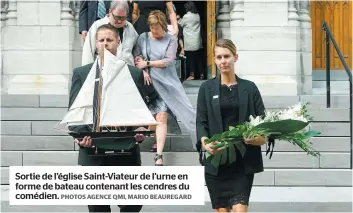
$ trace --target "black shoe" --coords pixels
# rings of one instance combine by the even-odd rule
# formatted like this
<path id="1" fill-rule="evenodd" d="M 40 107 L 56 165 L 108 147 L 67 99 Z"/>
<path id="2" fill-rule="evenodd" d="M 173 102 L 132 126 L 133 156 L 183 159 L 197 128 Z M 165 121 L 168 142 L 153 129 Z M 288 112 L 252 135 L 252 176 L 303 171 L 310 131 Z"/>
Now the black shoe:
<path id="1" fill-rule="evenodd" d="M 156 154 L 154 158 L 155 162 L 158 160 L 158 159 L 162 159 L 163 161 L 163 156 L 159 154 Z M 162 164 L 157 164 L 155 163 L 155 166 L 163 166 L 163 162 Z"/>

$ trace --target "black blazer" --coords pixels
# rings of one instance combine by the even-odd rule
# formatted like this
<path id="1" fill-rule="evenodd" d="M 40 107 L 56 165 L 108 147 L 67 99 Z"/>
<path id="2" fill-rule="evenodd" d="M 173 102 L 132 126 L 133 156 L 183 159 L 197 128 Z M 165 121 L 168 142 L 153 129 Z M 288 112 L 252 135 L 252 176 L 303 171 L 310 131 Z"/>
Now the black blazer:
<path id="1" fill-rule="evenodd" d="M 82 31 L 88 31 L 94 22 L 98 19 L 97 15 L 98 7 L 98 1 L 94 0 L 84 0 L 80 2 L 79 21 L 79 32 L 81 35 Z M 110 3 L 112 1 L 104 1 L 106 9 L 106 13 L 109 13 Z"/>
<path id="2" fill-rule="evenodd" d="M 68 107 L 70 108 L 76 98 L 84 83 L 93 65 L 93 63 L 78 67 L 73 70 L 73 71 L 71 87 L 69 95 L 69 105 Z M 79 151 L 78 162 L 79 165 L 89 166 L 93 166 L 100 165 L 103 157 L 90 156 L 94 153 L 95 149 L 83 147 L 80 147 Z M 88 132 L 92 131 L 92 125 L 88 126 L 89 125 L 81 125 L 77 126 L 70 127 L 68 128 L 72 131 L 79 132 Z M 131 73 L 141 73 L 141 70 L 135 67 L 128 65 L 129 68 Z M 128 131 L 132 131 L 133 129 L 131 126 L 128 130 Z M 135 147 L 139 150 L 138 146 Z"/>
<path id="3" fill-rule="evenodd" d="M 199 162 L 205 166 L 205 172 L 213 175 L 217 175 L 217 170 L 202 154 L 201 148 L 202 150 L 201 138 L 205 136 L 211 138 L 214 134 L 223 133 L 223 126 L 219 99 L 220 91 L 220 75 L 203 83 L 200 88 L 199 91 L 197 103 L 197 140 L 198 138 L 197 147 L 202 158 Z M 239 78 L 236 74 L 236 77 L 238 86 L 240 107 L 239 110 L 239 124 L 249 120 L 250 115 L 255 116 L 264 115 L 265 110 L 261 95 L 256 85 L 251 81 Z M 245 170 L 247 174 L 251 174 L 261 172 L 264 170 L 261 150 L 260 146 L 247 145 L 244 143 L 247 150 L 244 158 Z"/>

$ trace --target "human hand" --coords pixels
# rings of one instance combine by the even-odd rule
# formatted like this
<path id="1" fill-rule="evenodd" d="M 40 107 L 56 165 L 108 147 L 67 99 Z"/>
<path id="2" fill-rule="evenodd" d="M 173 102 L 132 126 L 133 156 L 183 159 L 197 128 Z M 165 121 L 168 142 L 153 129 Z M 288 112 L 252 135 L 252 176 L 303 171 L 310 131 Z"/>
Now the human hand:
<path id="1" fill-rule="evenodd" d="M 81 37 L 84 42 L 85 40 L 85 39 L 88 33 L 87 31 L 82 31 L 81 33 Z"/>
<path id="2" fill-rule="evenodd" d="M 87 136 L 83 138 L 84 139 L 80 141 L 77 139 L 74 140 L 79 146 L 89 148 L 93 148 L 96 146 L 92 145 L 92 139 L 88 136 Z"/>
<path id="3" fill-rule="evenodd" d="M 147 84 L 148 85 L 152 84 L 151 78 L 150 77 L 148 73 L 144 70 L 143 69 L 144 80 L 145 86 Z"/>
<path id="4" fill-rule="evenodd" d="M 144 135 L 142 134 L 136 134 L 135 137 L 136 142 L 139 143 L 143 141 L 144 139 Z"/>
<path id="5" fill-rule="evenodd" d="M 263 136 L 257 136 L 254 138 L 244 138 L 244 142 L 249 145 L 256 145 L 260 146 L 265 144 L 265 137 Z"/>
<path id="6" fill-rule="evenodd" d="M 215 155 L 216 154 L 224 149 L 225 149 L 225 147 L 221 147 L 217 149 L 213 149 L 210 147 L 217 145 L 221 143 L 217 141 L 215 142 L 213 142 L 203 145 L 203 148 L 209 153 L 213 155 Z"/>
<path id="7" fill-rule="evenodd" d="M 136 66 L 137 61 L 138 62 L 144 60 L 142 56 L 136 56 L 134 60 Z"/>
<path id="8" fill-rule="evenodd" d="M 137 60 L 139 61 L 135 62 L 137 68 L 142 69 L 146 68 L 147 66 L 147 62 L 143 60 Z"/>

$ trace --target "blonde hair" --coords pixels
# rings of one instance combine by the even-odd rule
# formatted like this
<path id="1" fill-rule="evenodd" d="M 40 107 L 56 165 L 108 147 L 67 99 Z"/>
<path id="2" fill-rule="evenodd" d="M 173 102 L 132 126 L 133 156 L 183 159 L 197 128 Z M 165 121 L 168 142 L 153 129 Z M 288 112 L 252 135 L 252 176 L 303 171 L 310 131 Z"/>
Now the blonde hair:
<path id="1" fill-rule="evenodd" d="M 165 14 L 161 11 L 159 10 L 155 10 L 151 12 L 150 13 L 148 17 L 148 23 L 150 26 L 155 25 L 160 25 L 165 32 L 167 32 L 167 22 Z"/>
<path id="2" fill-rule="evenodd" d="M 216 47 L 226 48 L 231 51 L 231 52 L 235 57 L 237 54 L 237 50 L 235 45 L 231 40 L 227 39 L 218 39 L 216 43 L 214 49 L 214 51 Z"/>

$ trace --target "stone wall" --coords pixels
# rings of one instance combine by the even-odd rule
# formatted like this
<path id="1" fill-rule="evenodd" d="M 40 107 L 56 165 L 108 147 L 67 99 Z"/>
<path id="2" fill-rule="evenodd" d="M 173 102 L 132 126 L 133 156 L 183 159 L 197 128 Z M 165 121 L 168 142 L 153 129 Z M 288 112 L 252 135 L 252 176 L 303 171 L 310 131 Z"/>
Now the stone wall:
<path id="1" fill-rule="evenodd" d="M 242 77 L 254 81 L 258 86 L 263 95 L 288 95 L 311 94 L 311 37 L 310 18 L 308 14 L 309 9 L 307 4 L 303 1 L 299 4 L 293 0 L 255 1 L 233 0 L 230 15 L 230 25 L 231 39 L 235 42 L 239 56 L 239 60 L 236 64 L 236 72 Z M 287 89 L 283 90 L 284 86 Z"/>
<path id="2" fill-rule="evenodd" d="M 222 0 L 217 3 L 217 36 L 232 39 L 238 47 L 239 60 L 236 64 L 237 73 L 242 77 L 255 81 L 264 95 L 287 95 L 310 94 L 312 89 L 311 82 L 312 77 L 311 62 L 311 28 L 309 12 L 310 3 L 306 1 L 295 2 L 291 0 L 259 1 L 250 1 L 238 0 L 228 1 Z M 80 65 L 82 44 L 78 30 L 78 1 L 64 1 L 52 0 L 40 1 L 14 0 L 12 1 L 3 1 L 1 7 L 2 43 L 1 47 L 2 71 L 2 92 L 10 94 L 67 94 L 70 82 L 70 76 L 73 68 Z M 280 90 L 285 86 L 287 90 Z"/>
<path id="3" fill-rule="evenodd" d="M 77 6 L 76 2 L 51 0 L 45 1 L 35 1 L 20 0 L 4 2 L 2 6 L 2 45 L 2 92 L 9 94 L 68 94 L 69 85 L 72 69 L 80 64 L 81 52 L 81 43 L 77 28 Z"/>

